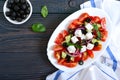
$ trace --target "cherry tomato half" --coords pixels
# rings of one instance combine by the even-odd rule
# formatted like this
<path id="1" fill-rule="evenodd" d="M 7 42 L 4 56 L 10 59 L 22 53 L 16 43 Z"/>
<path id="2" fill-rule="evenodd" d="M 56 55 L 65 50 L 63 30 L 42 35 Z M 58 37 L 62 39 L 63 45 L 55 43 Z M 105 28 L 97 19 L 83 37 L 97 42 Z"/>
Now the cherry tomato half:
<path id="1" fill-rule="evenodd" d="M 76 66 L 78 63 L 76 62 L 63 62 L 63 65 L 71 68 Z"/>
<path id="2" fill-rule="evenodd" d="M 92 50 L 87 50 L 87 55 L 88 53 L 89 57 L 94 58 L 94 54 Z"/>
<path id="3" fill-rule="evenodd" d="M 100 17 L 96 16 L 93 17 L 94 21 L 94 22 L 99 23 L 100 23 L 101 20 Z"/>
<path id="4" fill-rule="evenodd" d="M 87 13 L 82 13 L 79 18 L 79 21 L 82 22 L 87 18 L 89 17 L 89 14 Z"/>
<path id="5" fill-rule="evenodd" d="M 103 29 L 106 29 L 106 20 L 107 19 L 103 18 L 101 20 L 101 25 Z"/>
<path id="6" fill-rule="evenodd" d="M 59 45 L 54 45 L 53 48 L 54 51 L 59 51 L 64 49 L 63 46 Z"/>
<path id="7" fill-rule="evenodd" d="M 102 48 L 102 44 L 98 44 L 100 45 L 94 46 L 93 51 L 100 51 Z"/>
<path id="8" fill-rule="evenodd" d="M 106 40 L 108 36 L 108 32 L 106 30 L 102 30 L 101 33 L 101 39 L 102 41 L 106 41 Z"/>
<path id="9" fill-rule="evenodd" d="M 61 51 L 58 51 L 54 52 L 54 57 L 58 60 L 60 60 Z"/>
<path id="10" fill-rule="evenodd" d="M 84 52 L 82 56 L 82 60 L 84 61 L 88 59 L 89 56 L 88 56 L 87 52 Z"/>

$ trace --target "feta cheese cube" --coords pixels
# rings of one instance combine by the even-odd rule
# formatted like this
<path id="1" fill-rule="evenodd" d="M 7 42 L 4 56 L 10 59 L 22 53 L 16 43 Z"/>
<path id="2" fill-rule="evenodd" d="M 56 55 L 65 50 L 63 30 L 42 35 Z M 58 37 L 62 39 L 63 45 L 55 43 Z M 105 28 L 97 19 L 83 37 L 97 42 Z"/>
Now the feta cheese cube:
<path id="1" fill-rule="evenodd" d="M 79 41 L 77 37 L 75 36 L 74 35 L 71 39 L 72 42 L 75 43 L 78 41 Z"/>
<path id="2" fill-rule="evenodd" d="M 90 32 L 89 31 L 86 35 L 86 39 L 92 39 L 93 37 L 92 33 Z"/>
<path id="3" fill-rule="evenodd" d="M 86 39 L 86 36 L 83 34 L 82 33 L 81 40 Z"/>
<path id="4" fill-rule="evenodd" d="M 81 49 L 81 52 L 85 52 L 86 50 L 86 46 L 84 44 Z"/>
<path id="5" fill-rule="evenodd" d="M 67 49 L 69 53 L 75 53 L 76 49 L 74 46 L 68 46 Z"/>
<path id="6" fill-rule="evenodd" d="M 89 23 L 85 26 L 88 31 L 91 31 L 93 28 L 93 26 Z"/>
<path id="7" fill-rule="evenodd" d="M 82 33 L 82 31 L 78 29 L 79 30 L 76 30 L 74 34 L 75 34 L 76 37 L 81 37 Z"/>
<path id="8" fill-rule="evenodd" d="M 94 44 L 88 43 L 87 45 L 87 49 L 90 50 L 92 50 L 94 48 Z"/>

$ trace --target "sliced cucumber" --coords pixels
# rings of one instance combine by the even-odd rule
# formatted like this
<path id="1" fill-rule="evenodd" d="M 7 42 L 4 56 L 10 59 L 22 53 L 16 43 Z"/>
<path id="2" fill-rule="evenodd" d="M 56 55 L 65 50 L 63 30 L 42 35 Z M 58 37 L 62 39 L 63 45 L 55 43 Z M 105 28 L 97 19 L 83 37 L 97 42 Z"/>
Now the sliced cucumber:
<path id="1" fill-rule="evenodd" d="M 92 43 L 96 43 L 95 42 L 101 43 L 101 41 L 94 38 L 92 39 Z"/>
<path id="2" fill-rule="evenodd" d="M 92 44 L 93 43 L 97 42 L 97 39 L 93 38 L 92 40 Z"/>
<path id="3" fill-rule="evenodd" d="M 66 43 L 70 42 L 71 36 L 72 35 L 69 35 L 65 37 L 65 42 L 68 42 Z"/>
<path id="4" fill-rule="evenodd" d="M 99 24 L 97 24 L 98 28 L 100 28 L 102 26 Z"/>
<path id="5" fill-rule="evenodd" d="M 73 61 L 74 61 L 74 57 L 71 56 L 70 60 Z"/>
<path id="6" fill-rule="evenodd" d="M 61 57 L 64 58 L 66 58 L 67 54 L 68 53 L 63 52 L 62 53 Z"/>

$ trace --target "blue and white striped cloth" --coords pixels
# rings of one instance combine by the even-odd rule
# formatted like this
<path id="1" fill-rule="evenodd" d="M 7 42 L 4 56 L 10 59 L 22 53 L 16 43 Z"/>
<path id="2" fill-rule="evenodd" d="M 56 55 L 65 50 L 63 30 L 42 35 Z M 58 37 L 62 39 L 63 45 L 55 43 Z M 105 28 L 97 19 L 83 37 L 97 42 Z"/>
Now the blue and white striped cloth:
<path id="1" fill-rule="evenodd" d="M 55 72 L 54 73 L 47 76 L 46 79 L 47 80 L 120 80 L 120 36 L 119 38 L 120 32 L 120 9 L 119 11 L 120 5 L 120 1 L 110 0 L 92 0 L 88 1 L 80 5 L 81 9 L 86 8 L 92 7 L 99 8 L 100 8 L 107 12 L 110 17 L 113 24 L 113 30 L 111 42 L 110 42 L 108 47 L 106 49 L 105 53 L 94 63 L 88 67 L 84 69 L 80 70 L 76 72 L 66 72 L 59 70 Z"/>

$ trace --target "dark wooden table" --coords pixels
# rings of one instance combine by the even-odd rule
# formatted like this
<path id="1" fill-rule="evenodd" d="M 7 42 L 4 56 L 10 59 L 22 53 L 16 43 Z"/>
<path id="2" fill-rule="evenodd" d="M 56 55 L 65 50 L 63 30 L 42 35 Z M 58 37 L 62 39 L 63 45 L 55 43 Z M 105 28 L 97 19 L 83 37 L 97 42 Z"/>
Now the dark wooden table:
<path id="1" fill-rule="evenodd" d="M 80 9 L 79 6 L 82 3 L 87 0 L 30 0 L 33 6 L 33 13 L 30 19 L 25 23 L 21 25 L 14 25 L 8 22 L 5 18 L 3 14 L 3 7 L 5 0 L 0 0 L 0 80 L 45 80 L 45 79 L 47 75 L 52 73 L 57 70 L 49 61 L 46 54 L 47 54 L 46 50 L 48 41 L 51 35 L 54 30 L 59 24 L 59 23 L 69 15 L 74 12 Z M 40 22 L 42 23 L 46 26 L 47 30 L 46 32 L 42 33 L 35 33 L 31 31 L 31 25 L 34 23 L 38 23 Z M 40 11 L 42 5 L 46 5 L 47 6 L 49 11 L 49 15 L 45 19 L 41 17 Z"/>

